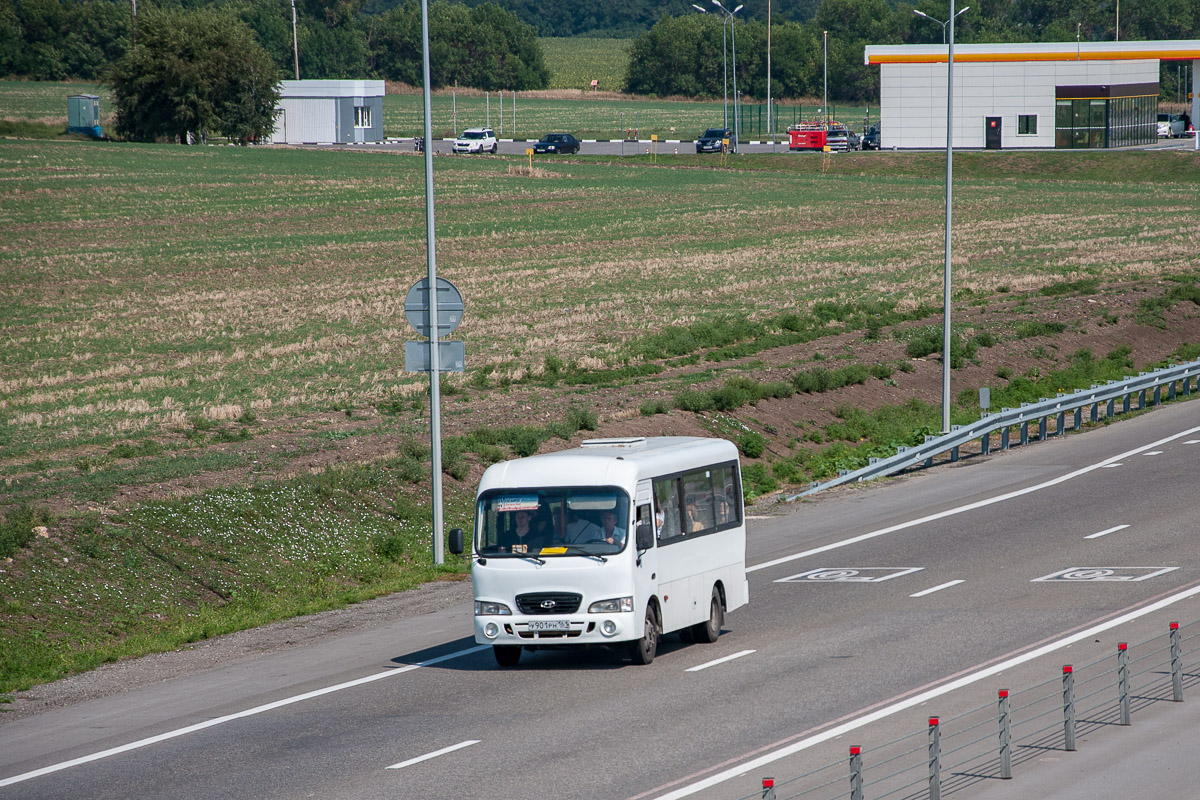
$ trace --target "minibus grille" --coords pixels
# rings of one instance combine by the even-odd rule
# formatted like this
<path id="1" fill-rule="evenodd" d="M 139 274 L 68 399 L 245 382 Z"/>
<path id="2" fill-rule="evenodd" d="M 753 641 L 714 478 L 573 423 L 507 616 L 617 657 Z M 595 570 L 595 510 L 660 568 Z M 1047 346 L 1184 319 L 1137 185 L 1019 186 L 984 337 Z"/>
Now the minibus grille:
<path id="1" fill-rule="evenodd" d="M 516 596 L 517 606 L 521 613 L 527 615 L 558 615 L 575 613 L 581 604 L 582 596 L 574 593 L 529 593 Z"/>

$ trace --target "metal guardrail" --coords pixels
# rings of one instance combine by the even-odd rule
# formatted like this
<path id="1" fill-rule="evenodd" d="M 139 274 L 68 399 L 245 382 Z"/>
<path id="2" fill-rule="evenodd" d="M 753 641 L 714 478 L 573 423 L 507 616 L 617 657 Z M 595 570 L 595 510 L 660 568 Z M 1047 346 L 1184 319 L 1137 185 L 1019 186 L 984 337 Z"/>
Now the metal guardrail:
<path id="1" fill-rule="evenodd" d="M 1105 405 L 1104 417 L 1110 419 L 1120 413 L 1143 409 L 1163 402 L 1162 392 L 1166 389 L 1166 400 L 1174 400 L 1177 395 L 1190 396 L 1194 390 L 1200 393 L 1200 360 L 1182 365 L 1174 365 L 1071 393 L 1060 393 L 1057 397 L 1023 404 L 1018 408 L 1005 408 L 995 413 L 984 412 L 979 420 L 966 426 L 953 425 L 950 432 L 937 436 L 926 436 L 923 444 L 913 447 L 901 446 L 895 455 L 887 458 L 871 458 L 867 466 L 854 470 L 841 470 L 838 477 L 824 482 L 813 482 L 808 490 L 785 498 L 790 501 L 839 485 L 882 477 L 922 464 L 931 467 L 935 456 L 949 451 L 951 463 L 958 460 L 960 447 L 976 439 L 980 440 L 981 453 L 985 455 L 991 451 L 991 436 L 999 432 L 1001 450 L 1012 447 L 1012 430 L 1017 429 L 1019 438 L 1015 444 L 1025 445 L 1030 441 L 1030 424 L 1036 425 L 1037 441 L 1082 427 L 1084 409 L 1090 407 L 1090 423 L 1098 422 L 1100 406 Z M 1049 421 L 1052 417 L 1056 419 L 1054 430 L 1050 431 Z M 1138 401 L 1135 409 L 1131 402 L 1135 396 Z M 1072 412 L 1070 423 L 1065 418 Z"/>

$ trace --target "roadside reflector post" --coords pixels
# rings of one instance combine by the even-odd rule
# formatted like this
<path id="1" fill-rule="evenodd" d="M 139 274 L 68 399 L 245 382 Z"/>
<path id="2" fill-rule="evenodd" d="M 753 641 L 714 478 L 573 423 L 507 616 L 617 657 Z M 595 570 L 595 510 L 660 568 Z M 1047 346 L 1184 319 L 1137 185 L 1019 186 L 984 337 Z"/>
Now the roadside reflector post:
<path id="1" fill-rule="evenodd" d="M 860 746 L 850 746 L 850 772 L 851 800 L 863 800 L 862 758 Z"/>
<path id="2" fill-rule="evenodd" d="M 1127 643 L 1121 641 L 1118 645 L 1118 688 L 1120 711 L 1120 725 L 1127 726 L 1131 724 L 1130 691 L 1129 669 Z"/>
<path id="3" fill-rule="evenodd" d="M 1011 728 L 1010 703 L 1008 690 L 1003 689 L 998 692 L 999 717 L 1000 767 L 1000 778 L 1005 779 L 1012 779 Z"/>
<path id="4" fill-rule="evenodd" d="M 775 786 L 775 782 L 774 778 L 762 778 L 762 800 L 776 800 Z"/>
<path id="5" fill-rule="evenodd" d="M 940 722 L 938 717 L 929 717 L 929 741 L 928 745 L 929 761 L 929 800 L 940 800 Z"/>
<path id="6" fill-rule="evenodd" d="M 1063 687 L 1062 691 L 1064 718 L 1064 750 L 1069 751 L 1076 751 L 1075 722 L 1075 707 L 1073 667 L 1065 664 L 1062 669 L 1063 673 Z"/>
<path id="7" fill-rule="evenodd" d="M 1181 640 L 1178 622 L 1170 622 L 1170 647 L 1171 669 L 1172 693 L 1174 702 L 1183 702 L 1182 673 Z"/>

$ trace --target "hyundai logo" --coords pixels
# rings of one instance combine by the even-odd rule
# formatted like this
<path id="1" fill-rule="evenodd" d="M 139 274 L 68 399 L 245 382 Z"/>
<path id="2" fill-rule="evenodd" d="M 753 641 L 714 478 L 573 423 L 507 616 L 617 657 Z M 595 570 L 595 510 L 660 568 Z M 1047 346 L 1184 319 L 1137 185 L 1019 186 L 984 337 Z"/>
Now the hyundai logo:
<path id="1" fill-rule="evenodd" d="M 545 600 L 541 602 L 540 607 L 544 609 L 553 609 L 556 605 L 556 601 L 552 600 Z"/>

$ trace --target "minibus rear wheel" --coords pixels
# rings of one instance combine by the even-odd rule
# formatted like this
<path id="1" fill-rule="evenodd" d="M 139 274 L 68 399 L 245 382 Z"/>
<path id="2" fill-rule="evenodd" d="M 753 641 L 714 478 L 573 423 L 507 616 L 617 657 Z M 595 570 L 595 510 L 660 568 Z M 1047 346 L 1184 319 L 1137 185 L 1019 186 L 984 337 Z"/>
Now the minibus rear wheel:
<path id="1" fill-rule="evenodd" d="M 521 645 L 494 645 L 493 648 L 495 659 L 500 666 L 507 667 L 513 667 L 518 665 L 522 649 Z"/>
<path id="2" fill-rule="evenodd" d="M 724 609 L 719 590 L 714 586 L 710 603 L 710 615 L 708 621 L 695 625 L 690 629 L 695 641 L 701 643 L 715 643 L 719 637 L 723 626 Z"/>

